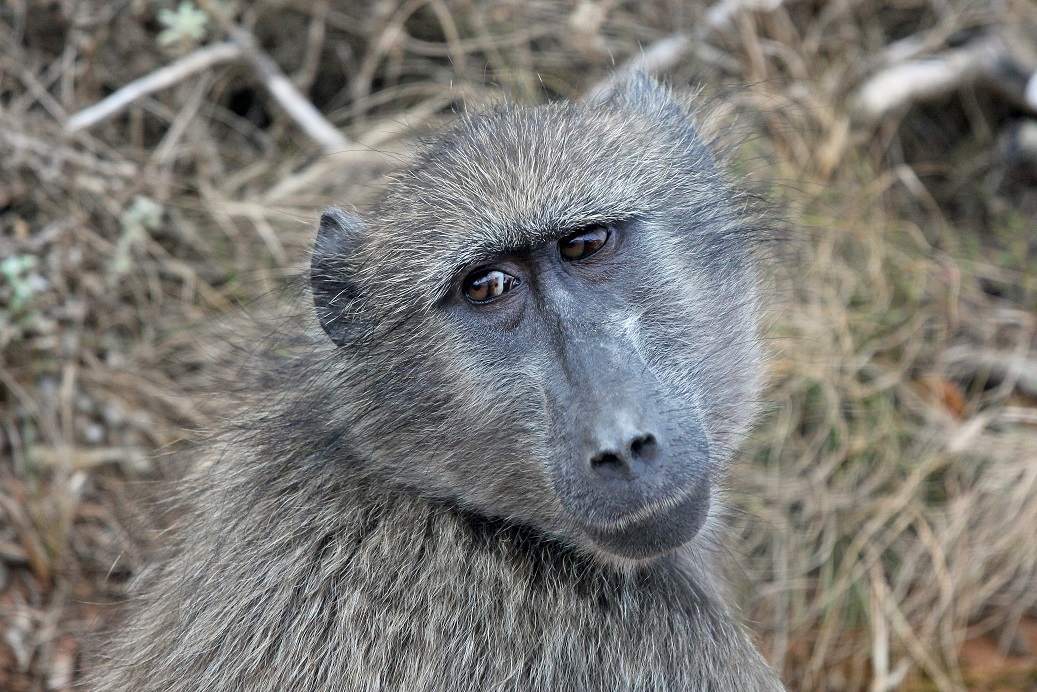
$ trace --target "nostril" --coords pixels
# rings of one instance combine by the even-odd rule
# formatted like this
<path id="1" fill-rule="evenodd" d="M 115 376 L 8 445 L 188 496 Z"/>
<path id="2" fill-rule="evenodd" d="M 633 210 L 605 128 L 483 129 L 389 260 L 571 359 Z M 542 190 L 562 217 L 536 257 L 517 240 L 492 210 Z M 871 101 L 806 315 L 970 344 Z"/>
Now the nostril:
<path id="1" fill-rule="evenodd" d="M 624 465 L 622 461 L 617 455 L 610 452 L 604 452 L 592 458 L 591 463 L 592 468 L 598 469 L 615 468 L 622 468 Z"/>
<path id="2" fill-rule="evenodd" d="M 653 435 L 649 434 L 634 439 L 630 447 L 633 458 L 645 461 L 652 461 L 656 456 L 658 452 L 658 443 Z"/>
<path id="3" fill-rule="evenodd" d="M 602 452 L 592 458 L 590 464 L 592 470 L 604 479 L 627 478 L 630 474 L 630 469 L 627 463 L 617 454 L 610 452 Z"/>

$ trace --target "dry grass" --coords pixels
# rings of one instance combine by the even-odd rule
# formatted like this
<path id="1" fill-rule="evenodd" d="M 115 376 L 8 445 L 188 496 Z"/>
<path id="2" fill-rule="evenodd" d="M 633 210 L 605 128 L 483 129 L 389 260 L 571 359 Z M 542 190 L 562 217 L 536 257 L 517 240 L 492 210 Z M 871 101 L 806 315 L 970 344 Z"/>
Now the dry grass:
<path id="1" fill-rule="evenodd" d="M 326 155 L 288 119 L 244 60 L 218 64 L 72 136 L 62 131 L 69 116 L 195 47 L 185 35 L 162 47 L 156 3 L 37 0 L 0 6 L 0 261 L 14 260 L 0 287 L 0 689 L 67 689 L 74 683 L 82 647 L 161 536 L 146 506 L 166 462 L 148 454 L 183 448 L 220 409 L 211 384 L 235 360 L 211 324 L 225 315 L 287 301 L 283 288 L 304 264 L 317 210 L 331 202 L 362 203 L 369 184 L 401 159 L 411 132 L 449 120 L 451 110 L 501 100 L 533 102 L 580 95 L 647 44 L 679 31 L 698 36 L 686 58 L 662 76 L 679 86 L 703 83 L 751 132 L 734 165 L 771 184 L 794 229 L 776 267 L 772 403 L 733 478 L 734 525 L 746 612 L 792 689 L 1024 689 L 1037 683 L 1037 666 L 985 669 L 962 664 L 966 641 L 988 634 L 1003 652 L 1022 652 L 1037 609 L 1037 252 L 1033 237 L 1037 200 L 1032 179 L 998 152 L 997 135 L 1025 112 L 980 88 L 967 88 L 868 125 L 855 116 L 852 96 L 892 40 L 915 33 L 947 38 L 1000 26 L 1024 27 L 1037 16 L 1035 1 L 814 3 L 792 0 L 775 9 L 736 12 L 729 26 L 708 29 L 705 8 L 679 2 L 328 2 L 316 0 L 254 4 L 236 19 L 354 146 Z M 222 39 L 211 21 L 204 43 Z"/>

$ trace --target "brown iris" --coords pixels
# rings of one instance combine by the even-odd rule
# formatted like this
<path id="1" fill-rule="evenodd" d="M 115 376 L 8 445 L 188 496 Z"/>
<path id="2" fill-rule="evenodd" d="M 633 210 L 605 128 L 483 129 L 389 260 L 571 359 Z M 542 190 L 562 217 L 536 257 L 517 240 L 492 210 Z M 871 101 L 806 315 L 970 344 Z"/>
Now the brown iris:
<path id="1" fill-rule="evenodd" d="M 609 235 L 608 227 L 601 225 L 593 225 L 576 231 L 560 239 L 558 243 L 559 250 L 563 258 L 572 261 L 583 259 L 594 254 L 607 242 Z"/>
<path id="2" fill-rule="evenodd" d="M 485 268 L 473 272 L 464 279 L 463 286 L 463 292 L 468 299 L 477 303 L 483 303 L 491 301 L 520 285 L 520 279 L 499 269 Z"/>

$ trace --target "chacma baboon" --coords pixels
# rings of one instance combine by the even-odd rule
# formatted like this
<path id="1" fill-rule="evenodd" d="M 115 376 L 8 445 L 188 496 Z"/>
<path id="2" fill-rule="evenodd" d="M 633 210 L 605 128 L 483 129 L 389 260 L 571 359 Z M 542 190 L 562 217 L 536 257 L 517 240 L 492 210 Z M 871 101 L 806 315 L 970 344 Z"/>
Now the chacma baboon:
<path id="1" fill-rule="evenodd" d="M 754 244 L 762 233 L 745 200 L 717 166 L 684 107 L 653 80 L 638 76 L 590 103 L 500 109 L 463 118 L 390 181 L 368 213 L 324 212 L 312 257 L 311 288 L 320 325 L 305 355 L 287 359 L 263 405 L 225 436 L 212 463 L 193 483 L 191 510 L 175 551 L 151 579 L 98 687 L 123 690 L 472 690 L 781 690 L 781 684 L 733 615 L 714 564 L 717 550 L 716 490 L 723 468 L 752 421 L 761 370 Z"/>

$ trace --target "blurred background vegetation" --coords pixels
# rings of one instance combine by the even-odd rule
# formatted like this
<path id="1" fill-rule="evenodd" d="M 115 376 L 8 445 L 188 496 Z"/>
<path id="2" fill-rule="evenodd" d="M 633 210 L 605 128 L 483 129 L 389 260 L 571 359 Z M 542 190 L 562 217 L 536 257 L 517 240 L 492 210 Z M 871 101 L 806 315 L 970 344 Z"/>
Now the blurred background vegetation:
<path id="1" fill-rule="evenodd" d="M 1036 690 L 1037 670 L 1037 79 L 1037 0 L 568 0 L 198 0 L 3 0 L 0 4 L 0 690 L 71 690 L 82 673 L 92 632 L 119 625 L 114 609 L 162 536 L 155 498 L 165 495 L 190 445 L 220 418 L 219 381 L 233 380 L 236 358 L 225 337 L 306 302 L 287 286 L 304 271 L 319 209 L 334 203 L 362 205 L 379 178 L 403 162 L 415 136 L 446 124 L 460 109 L 581 97 L 633 61 L 683 92 L 698 90 L 704 127 L 722 140 L 737 140 L 731 168 L 759 184 L 787 218 L 787 235 L 770 262 L 772 368 L 765 416 L 732 473 L 730 563 L 746 618 L 792 690 Z"/>

